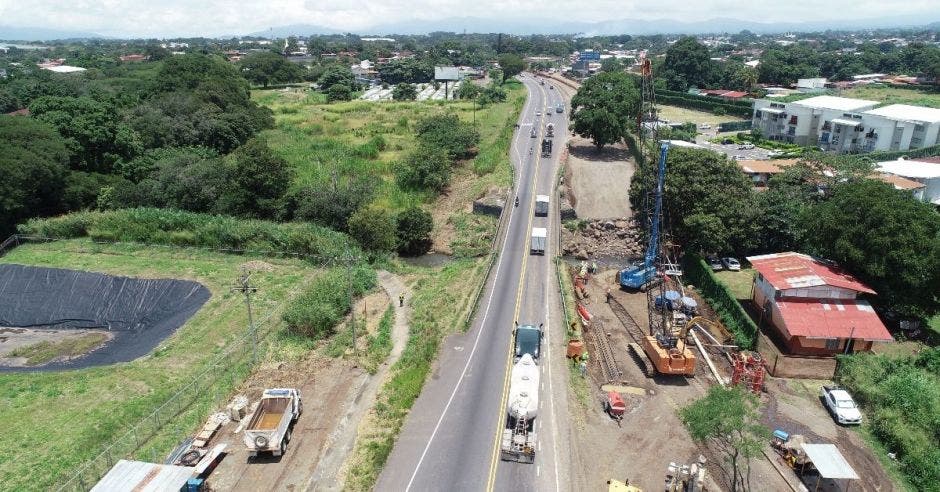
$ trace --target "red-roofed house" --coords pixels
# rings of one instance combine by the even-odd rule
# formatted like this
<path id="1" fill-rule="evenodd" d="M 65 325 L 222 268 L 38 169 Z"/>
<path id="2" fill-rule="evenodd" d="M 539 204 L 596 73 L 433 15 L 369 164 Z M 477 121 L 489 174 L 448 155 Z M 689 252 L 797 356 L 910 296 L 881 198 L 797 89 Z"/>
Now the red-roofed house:
<path id="1" fill-rule="evenodd" d="M 790 252 L 749 257 L 747 258 L 757 272 L 754 282 L 752 297 L 754 304 L 762 313 L 762 318 L 769 323 L 789 352 L 798 355 L 827 356 L 850 352 L 870 351 L 874 343 L 892 341 L 893 338 L 868 302 L 856 297 L 860 294 L 876 294 L 871 288 L 837 267 L 804 254 Z"/>

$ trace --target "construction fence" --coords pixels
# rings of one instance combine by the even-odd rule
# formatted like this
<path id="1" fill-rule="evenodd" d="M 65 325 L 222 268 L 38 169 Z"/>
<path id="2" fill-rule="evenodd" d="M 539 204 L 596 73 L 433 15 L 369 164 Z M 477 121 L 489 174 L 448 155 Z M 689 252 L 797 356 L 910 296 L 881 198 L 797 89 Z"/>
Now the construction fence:
<path id="1" fill-rule="evenodd" d="M 729 289 L 719 281 L 705 261 L 699 255 L 687 254 L 683 259 L 683 269 L 686 279 L 696 286 L 704 298 L 715 310 L 724 325 L 734 336 L 736 344 L 743 349 L 754 349 L 757 343 L 758 327 Z"/>

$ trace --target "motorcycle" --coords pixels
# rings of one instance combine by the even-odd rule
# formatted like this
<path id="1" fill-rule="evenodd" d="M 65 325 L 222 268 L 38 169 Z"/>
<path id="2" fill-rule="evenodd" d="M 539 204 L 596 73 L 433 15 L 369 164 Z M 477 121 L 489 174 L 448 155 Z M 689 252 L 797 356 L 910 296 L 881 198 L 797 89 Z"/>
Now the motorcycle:
<path id="1" fill-rule="evenodd" d="M 519 199 L 518 197 L 519 196 L 515 197 L 515 207 L 518 207 L 519 205 Z"/>

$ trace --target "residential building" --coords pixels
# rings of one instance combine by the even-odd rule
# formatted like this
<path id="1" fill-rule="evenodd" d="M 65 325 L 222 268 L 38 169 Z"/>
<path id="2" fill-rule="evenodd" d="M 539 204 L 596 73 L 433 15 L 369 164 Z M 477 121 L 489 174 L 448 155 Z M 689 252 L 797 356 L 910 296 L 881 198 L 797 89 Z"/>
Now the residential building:
<path id="1" fill-rule="evenodd" d="M 940 145 L 940 109 L 900 104 L 893 104 L 879 108 L 865 111 L 863 115 L 866 147 L 862 151 L 883 150 L 890 151 L 907 150 Z"/>
<path id="2" fill-rule="evenodd" d="M 41 66 L 42 69 L 47 70 L 58 73 L 70 73 L 81 72 L 86 71 L 86 68 L 66 65 L 56 65 L 52 66 Z"/>
<path id="3" fill-rule="evenodd" d="M 756 272 L 752 290 L 752 300 L 760 315 L 760 324 L 769 328 L 769 334 L 791 355 L 825 356 L 872 350 L 875 343 L 893 342 L 893 338 L 868 302 L 857 297 L 861 294 L 874 295 L 874 290 L 831 263 L 801 253 L 788 252 L 747 257 Z"/>
<path id="4" fill-rule="evenodd" d="M 826 89 L 828 82 L 828 78 L 802 78 L 797 80 L 796 89 L 802 92 L 819 92 Z"/>
<path id="5" fill-rule="evenodd" d="M 922 183 L 896 175 L 884 173 L 876 173 L 873 178 L 880 180 L 892 186 L 897 190 L 906 191 L 910 192 L 913 198 L 917 200 L 923 201 L 925 195 L 926 185 Z"/>
<path id="6" fill-rule="evenodd" d="M 910 160 L 900 159 L 895 161 L 879 162 L 876 167 L 879 172 L 907 179 L 924 185 L 924 189 L 921 191 L 920 196 L 914 191 L 915 196 L 924 201 L 940 206 L 940 163 L 928 162 L 916 160 Z"/>
<path id="7" fill-rule="evenodd" d="M 788 103 L 759 99 L 754 101 L 753 127 L 761 130 L 765 138 L 793 143 L 805 146 L 822 146 L 825 150 L 842 151 L 853 144 L 852 138 L 847 139 L 843 137 L 843 130 L 847 133 L 853 133 L 863 117 L 860 113 L 874 108 L 878 103 L 874 101 L 846 98 L 824 95 Z"/>

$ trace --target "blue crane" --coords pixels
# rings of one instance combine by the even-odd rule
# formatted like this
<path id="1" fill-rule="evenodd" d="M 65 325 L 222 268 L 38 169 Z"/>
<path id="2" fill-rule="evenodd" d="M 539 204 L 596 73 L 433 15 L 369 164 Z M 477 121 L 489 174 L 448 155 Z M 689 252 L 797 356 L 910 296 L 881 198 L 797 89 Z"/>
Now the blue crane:
<path id="1" fill-rule="evenodd" d="M 620 271 L 618 276 L 620 285 L 625 288 L 642 289 L 656 277 L 656 266 L 655 261 L 658 253 L 660 230 L 660 224 L 662 213 L 662 204 L 667 155 L 669 147 L 669 142 L 662 142 L 658 165 L 657 185 L 654 194 L 654 212 L 652 218 L 649 241 L 643 263 L 633 265 Z"/>

